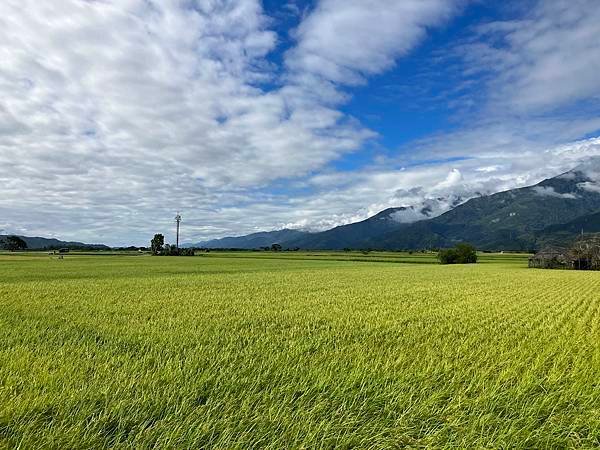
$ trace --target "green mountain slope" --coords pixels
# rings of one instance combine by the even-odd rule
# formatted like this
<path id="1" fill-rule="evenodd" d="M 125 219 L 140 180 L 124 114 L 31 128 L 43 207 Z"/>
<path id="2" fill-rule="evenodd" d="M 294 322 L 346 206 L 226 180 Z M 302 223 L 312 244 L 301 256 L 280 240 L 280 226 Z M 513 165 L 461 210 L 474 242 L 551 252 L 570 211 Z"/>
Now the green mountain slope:
<path id="1" fill-rule="evenodd" d="M 574 220 L 564 224 L 557 224 L 549 226 L 540 232 L 537 236 L 536 243 L 539 248 L 545 245 L 559 245 L 567 243 L 574 240 L 582 233 L 600 233 L 600 211 L 592 214 L 579 217 Z"/>
<path id="2" fill-rule="evenodd" d="M 234 237 L 230 237 L 200 242 L 193 244 L 183 244 L 184 247 L 208 248 L 221 249 L 229 248 L 242 249 L 255 249 L 281 243 L 298 239 L 304 236 L 308 236 L 310 233 L 294 230 L 284 229 L 278 231 L 254 233 L 249 235 Z"/>
<path id="3" fill-rule="evenodd" d="M 28 249 L 33 250 L 68 248 L 73 249 L 99 249 L 108 250 L 111 248 L 102 244 L 87 244 L 80 242 L 68 241 L 64 241 L 52 238 L 22 236 L 18 236 L 27 243 Z M 8 235 L 0 235 L 0 240 L 1 240 Z"/>
<path id="4" fill-rule="evenodd" d="M 596 159 L 554 178 L 545 180 L 534 186 L 511 190 L 472 199 L 435 218 L 404 225 L 393 220 L 393 212 L 399 209 L 387 210 L 362 222 L 348 225 L 294 240 L 292 245 L 308 249 L 375 248 L 380 249 L 413 249 L 450 246 L 462 241 L 469 241 L 481 249 L 508 250 L 528 250 L 536 247 L 540 233 L 550 225 L 566 223 L 574 219 L 600 211 L 600 160 Z"/>
<path id="5" fill-rule="evenodd" d="M 381 236 L 388 232 L 398 229 L 400 224 L 395 216 L 408 208 L 401 207 L 399 208 L 389 208 L 363 221 L 341 226 L 322 232 L 308 234 L 289 241 L 285 241 L 284 246 L 292 248 L 299 247 L 305 249 L 332 249 L 355 248 L 365 248 L 369 246 L 369 241 L 375 237 Z"/>
<path id="6" fill-rule="evenodd" d="M 535 186 L 517 189 L 473 199 L 434 219 L 399 228 L 376 240 L 385 248 L 413 248 L 433 246 L 448 246 L 460 241 L 468 241 L 482 249 L 513 250 L 527 250 L 537 246 L 537 240 L 542 231 L 552 225 L 566 223 L 576 218 L 592 214 L 600 210 L 600 192 L 595 189 L 596 184 L 595 173 L 587 166 L 581 166 L 573 170 L 554 178 L 545 180 Z"/>

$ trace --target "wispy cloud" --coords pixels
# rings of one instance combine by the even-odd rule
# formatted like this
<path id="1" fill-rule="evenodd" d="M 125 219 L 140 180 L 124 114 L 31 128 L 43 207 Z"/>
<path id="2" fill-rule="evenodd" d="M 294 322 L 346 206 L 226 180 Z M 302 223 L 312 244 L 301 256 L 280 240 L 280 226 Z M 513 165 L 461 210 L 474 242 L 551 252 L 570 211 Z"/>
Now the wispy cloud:
<path id="1" fill-rule="evenodd" d="M 600 32 L 600 11 L 595 0 L 544 0 L 538 2 L 529 14 L 516 20 L 489 23 L 479 26 L 474 42 L 466 48 L 471 70 L 477 69 L 494 74 L 490 86 L 492 93 L 490 100 L 496 105 L 521 113 L 546 113 L 570 106 L 577 101 L 600 101 L 600 79 L 597 75 L 600 70 L 600 41 L 596 38 Z"/>
<path id="2" fill-rule="evenodd" d="M 533 188 L 535 192 L 539 195 L 543 197 L 545 196 L 552 197 L 567 199 L 576 199 L 578 198 L 577 194 L 573 193 L 560 193 L 556 191 L 553 187 L 547 186 L 537 186 Z"/>
<path id="3" fill-rule="evenodd" d="M 409 52 L 426 34 L 428 28 L 438 25 L 448 19 L 457 10 L 458 0 L 407 0 L 391 2 L 384 0 L 321 0 L 315 9 L 302 23 L 296 33 L 299 45 L 288 53 L 287 63 L 290 68 L 313 83 L 317 77 L 333 83 L 354 84 L 365 82 L 365 76 L 376 74 L 390 68 L 395 62 L 397 58 Z"/>

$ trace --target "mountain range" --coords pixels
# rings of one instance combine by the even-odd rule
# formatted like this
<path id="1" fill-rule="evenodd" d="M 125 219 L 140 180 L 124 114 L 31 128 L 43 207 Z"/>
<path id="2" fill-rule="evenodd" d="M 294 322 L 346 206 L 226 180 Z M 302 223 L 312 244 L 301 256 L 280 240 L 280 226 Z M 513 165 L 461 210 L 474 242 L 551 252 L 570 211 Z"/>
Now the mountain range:
<path id="1" fill-rule="evenodd" d="M 469 242 L 482 250 L 530 250 L 552 243 L 564 243 L 575 238 L 581 232 L 600 232 L 600 159 L 592 159 L 587 162 L 559 176 L 544 180 L 536 185 L 473 198 L 436 217 L 411 223 L 405 223 L 404 218 L 410 207 L 389 208 L 363 221 L 336 227 L 326 231 L 313 233 L 296 230 L 284 230 L 256 233 L 245 236 L 231 237 L 192 244 L 196 247 L 253 249 L 278 243 L 284 248 L 319 249 L 337 250 L 346 248 L 361 249 L 419 249 L 451 246 L 459 242 Z"/>
<path id="2" fill-rule="evenodd" d="M 109 250 L 110 247 L 100 244 L 87 244 L 80 242 L 64 241 L 52 238 L 21 236 L 19 234 L 19 237 L 25 241 L 28 249 L 35 250 L 52 250 L 61 248 L 80 249 Z M 9 235 L 0 235 L 0 241 L 1 241 Z"/>
<path id="3" fill-rule="evenodd" d="M 285 229 L 269 232 L 259 232 L 237 237 L 228 237 L 191 244 L 183 244 L 182 246 L 187 248 L 194 247 L 198 247 L 220 249 L 257 249 L 263 247 L 269 247 L 273 244 L 281 242 L 286 242 L 308 236 L 310 233 L 297 230 Z"/>

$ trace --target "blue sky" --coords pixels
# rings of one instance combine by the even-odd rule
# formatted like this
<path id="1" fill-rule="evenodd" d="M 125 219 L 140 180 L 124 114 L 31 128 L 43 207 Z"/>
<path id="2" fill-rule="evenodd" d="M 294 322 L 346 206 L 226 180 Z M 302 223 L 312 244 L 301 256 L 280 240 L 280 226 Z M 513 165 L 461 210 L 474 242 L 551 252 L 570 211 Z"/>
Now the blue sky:
<path id="1" fill-rule="evenodd" d="M 510 5 L 488 1 L 482 2 L 463 3 L 458 7 L 456 16 L 441 25 L 428 31 L 428 35 L 405 56 L 398 59 L 391 68 L 368 78 L 362 85 L 345 89 L 349 96 L 348 102 L 340 106 L 340 110 L 357 119 L 379 135 L 376 144 L 364 147 L 364 152 L 354 152 L 332 163 L 335 168 L 350 169 L 361 167 L 379 151 L 385 154 L 394 153 L 405 144 L 437 132 L 449 131 L 461 125 L 455 114 L 465 112 L 464 108 L 473 109 L 460 101 L 460 97 L 473 93 L 477 84 L 461 86 L 471 79 L 460 72 L 462 67 L 447 54 L 455 50 L 455 46 L 468 37 L 479 24 L 522 17 L 523 10 L 517 9 L 518 4 Z M 280 66 L 286 52 L 295 45 L 293 34 L 304 14 L 309 14 L 319 2 L 299 0 L 295 2 L 264 1 L 265 12 L 274 18 L 274 25 L 281 42 L 269 57 Z"/>
<path id="2" fill-rule="evenodd" d="M 187 242 L 285 227 L 318 230 L 362 219 L 387 207 L 428 205 L 436 215 L 473 196 L 531 184 L 565 171 L 600 152 L 600 10 L 594 0 L 539 0 L 498 2 L 482 0 L 221 0 L 107 0 L 100 2 L 61 0 L 47 4 L 31 0 L 6 0 L 0 6 L 0 182 L 0 231 L 113 244 L 144 244 L 157 231 L 173 239 L 173 218 L 178 210 L 183 216 L 183 237 Z"/>

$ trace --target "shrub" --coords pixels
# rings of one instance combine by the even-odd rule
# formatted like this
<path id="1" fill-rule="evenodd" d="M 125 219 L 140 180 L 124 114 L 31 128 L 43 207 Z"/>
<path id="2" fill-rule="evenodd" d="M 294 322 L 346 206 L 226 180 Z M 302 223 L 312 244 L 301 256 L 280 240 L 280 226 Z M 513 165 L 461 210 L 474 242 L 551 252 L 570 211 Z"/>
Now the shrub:
<path id="1" fill-rule="evenodd" d="M 465 243 L 461 243 L 450 249 L 446 249 L 440 250 L 438 254 L 438 258 L 441 264 L 472 264 L 477 262 L 477 256 L 475 247 L 469 244 Z"/>

